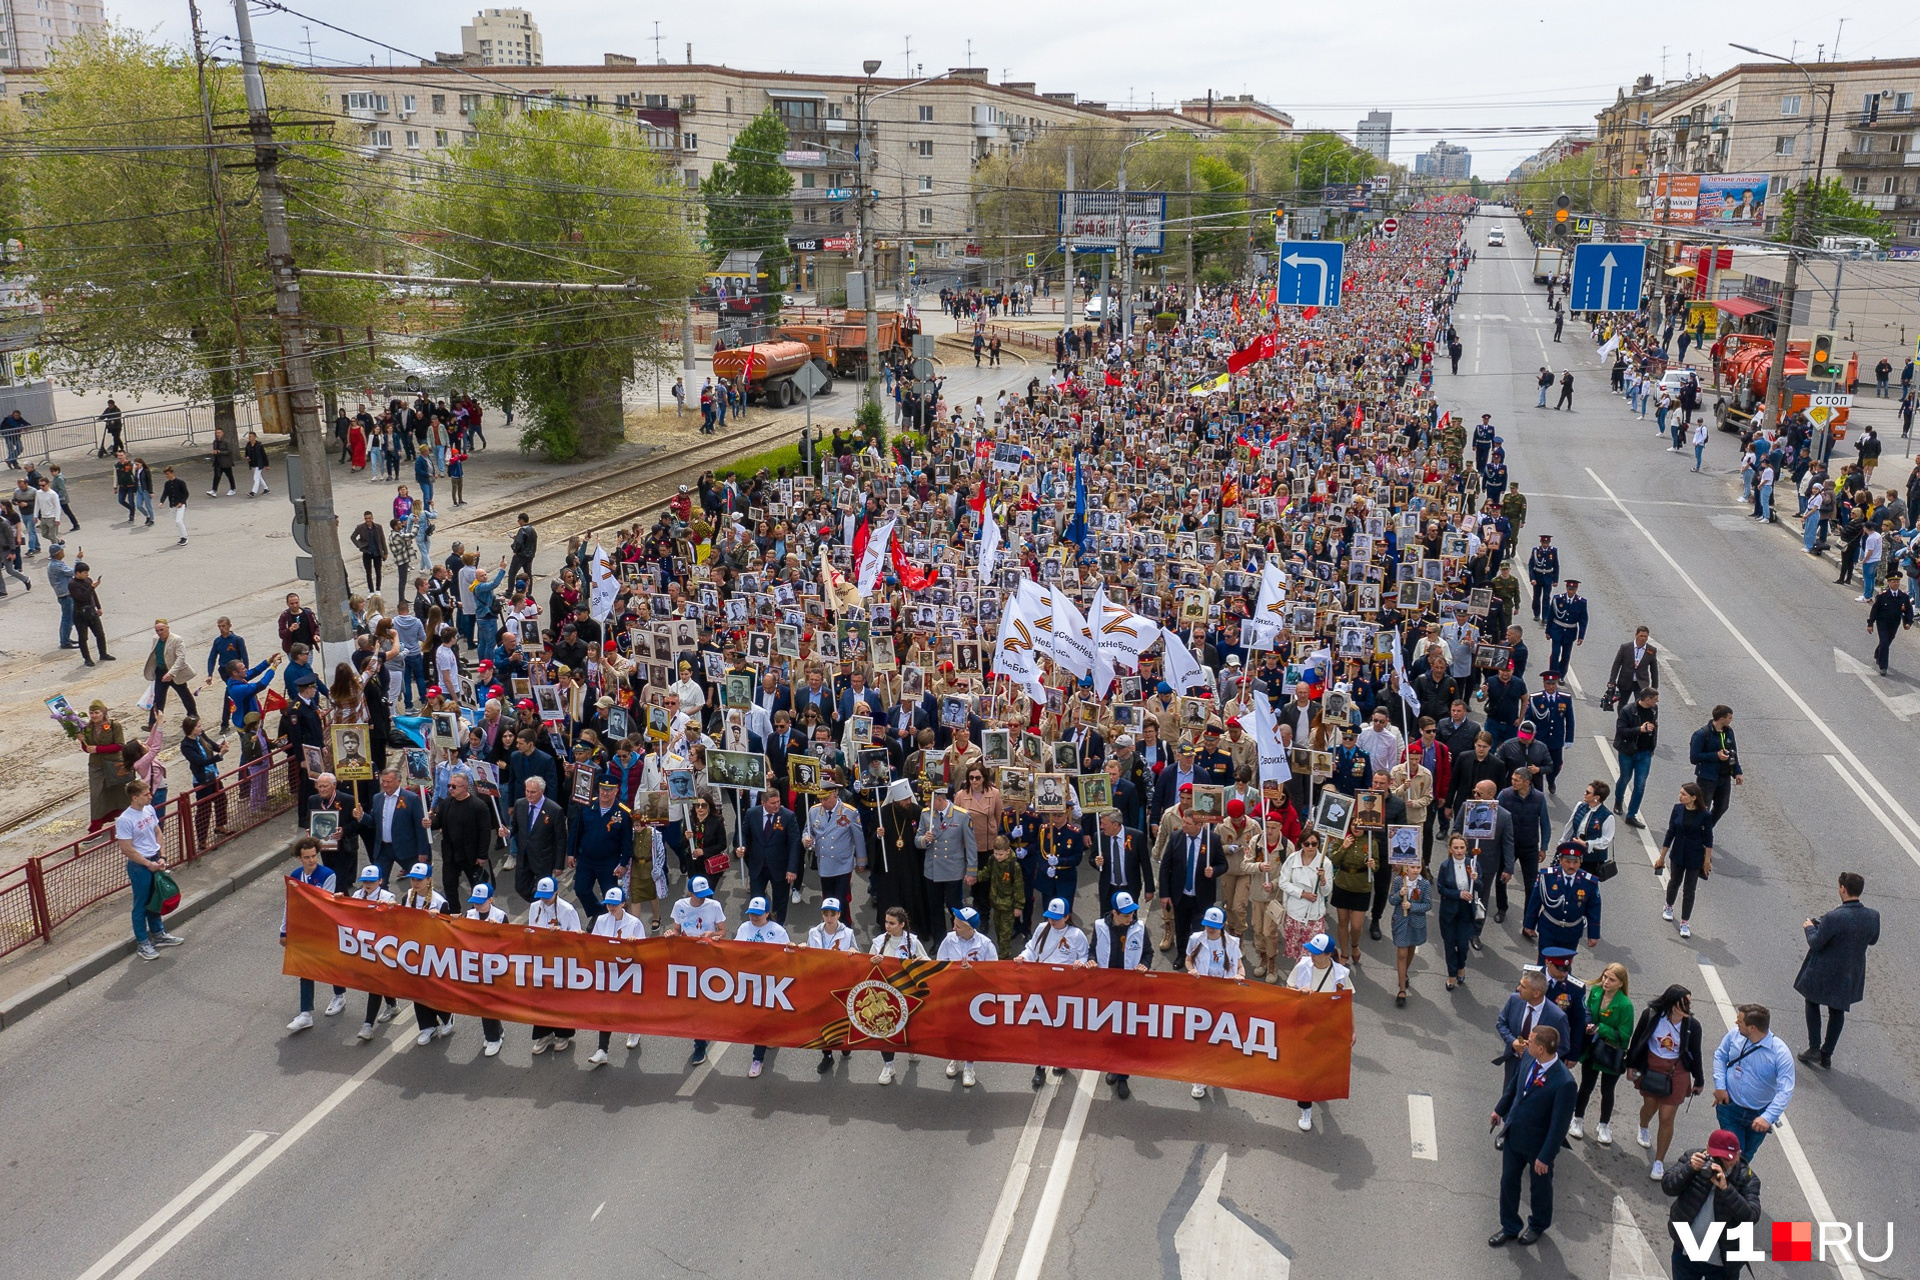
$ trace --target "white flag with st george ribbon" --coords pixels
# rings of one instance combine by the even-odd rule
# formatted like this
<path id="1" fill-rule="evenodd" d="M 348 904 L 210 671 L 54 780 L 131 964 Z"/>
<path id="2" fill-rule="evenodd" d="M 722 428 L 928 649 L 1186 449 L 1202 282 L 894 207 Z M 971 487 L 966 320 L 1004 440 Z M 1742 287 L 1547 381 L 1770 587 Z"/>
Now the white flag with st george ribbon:
<path id="1" fill-rule="evenodd" d="M 1252 698 L 1253 708 L 1253 736 L 1257 746 L 1258 758 L 1258 781 L 1262 784 L 1269 782 L 1284 784 L 1292 778 L 1287 749 L 1282 740 L 1280 719 L 1273 711 L 1270 699 L 1264 695 L 1256 695 Z"/>
<path id="2" fill-rule="evenodd" d="M 1176 692 L 1183 693 L 1194 687 L 1209 687 L 1201 665 L 1178 635 L 1168 628 L 1160 627 L 1160 634 L 1164 644 L 1164 668 L 1166 681 Z"/>
<path id="3" fill-rule="evenodd" d="M 615 573 L 610 559 L 603 546 L 596 544 L 591 563 L 591 590 L 589 606 L 591 617 L 598 622 L 604 622 L 611 616 L 619 590 L 619 579 Z"/>
<path id="4" fill-rule="evenodd" d="M 994 651 L 995 673 L 1005 676 L 1036 702 L 1045 703 L 1045 689 L 1040 676 L 1038 647 L 1044 633 L 1038 622 L 1044 617 L 1051 626 L 1051 605 L 1037 591 L 1028 593 L 1029 580 L 1023 580 L 1020 587 L 1008 601 L 1003 611 Z"/>
<path id="5" fill-rule="evenodd" d="M 890 520 L 870 533 L 858 570 L 857 584 L 860 595 L 864 598 L 872 594 L 887 563 L 888 547 L 896 521 Z"/>
<path id="6" fill-rule="evenodd" d="M 990 583 L 1002 540 L 1002 533 L 989 504 L 982 509 L 983 526 L 979 544 L 979 558 L 977 568 L 977 578 L 983 585 Z"/>

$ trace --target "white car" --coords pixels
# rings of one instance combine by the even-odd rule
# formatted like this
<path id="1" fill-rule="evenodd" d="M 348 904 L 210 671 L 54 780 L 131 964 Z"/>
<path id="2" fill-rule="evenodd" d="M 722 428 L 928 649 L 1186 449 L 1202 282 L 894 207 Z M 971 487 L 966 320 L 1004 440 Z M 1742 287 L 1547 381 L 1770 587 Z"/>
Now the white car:
<path id="1" fill-rule="evenodd" d="M 1486 242 L 1489 247 L 1503 247 L 1505 243 L 1504 229 L 1496 227 L 1488 230 Z"/>
<path id="2" fill-rule="evenodd" d="M 1105 297 L 1096 295 L 1087 300 L 1083 313 L 1085 319 L 1089 321 L 1098 321 L 1103 319 L 1105 314 Z"/>

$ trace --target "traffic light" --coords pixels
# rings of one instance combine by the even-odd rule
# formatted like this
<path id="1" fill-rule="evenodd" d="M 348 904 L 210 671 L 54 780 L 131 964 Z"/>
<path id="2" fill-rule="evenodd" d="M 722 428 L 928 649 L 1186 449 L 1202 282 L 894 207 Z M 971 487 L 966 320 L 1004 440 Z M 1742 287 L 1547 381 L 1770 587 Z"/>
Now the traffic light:
<path id="1" fill-rule="evenodd" d="M 1808 377 L 1815 380 L 1830 380 L 1840 376 L 1834 357 L 1836 334 L 1832 331 L 1815 331 L 1811 341 L 1808 362 Z"/>
<path id="2" fill-rule="evenodd" d="M 1525 217 L 1530 218 L 1534 215 L 1534 210 L 1532 206 L 1528 206 L 1523 211 Z"/>

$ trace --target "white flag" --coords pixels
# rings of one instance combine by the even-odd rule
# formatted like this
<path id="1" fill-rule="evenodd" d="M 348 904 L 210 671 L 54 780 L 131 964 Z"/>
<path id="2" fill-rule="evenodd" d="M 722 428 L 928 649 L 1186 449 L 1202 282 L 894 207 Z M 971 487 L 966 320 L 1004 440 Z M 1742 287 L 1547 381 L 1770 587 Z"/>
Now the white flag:
<path id="1" fill-rule="evenodd" d="M 982 531 L 979 544 L 979 557 L 977 569 L 978 580 L 983 584 L 990 584 L 1002 538 L 1001 530 L 992 512 L 991 504 L 985 504 L 982 511 Z"/>
<path id="2" fill-rule="evenodd" d="M 1286 749 L 1280 734 L 1280 719 L 1273 711 L 1270 700 L 1265 694 L 1256 694 L 1252 696 L 1253 708 L 1253 735 L 1258 750 L 1258 781 L 1262 784 L 1269 782 L 1284 784 L 1292 778 Z"/>
<path id="3" fill-rule="evenodd" d="M 1052 598 L 1053 661 L 1078 678 L 1091 678 L 1095 668 L 1095 655 L 1092 634 L 1086 620 L 1064 590 L 1053 590 Z"/>
<path id="4" fill-rule="evenodd" d="M 1396 627 L 1391 634 L 1392 654 L 1398 693 L 1409 714 L 1417 717 L 1419 713 L 1419 702 L 1417 694 L 1409 679 L 1405 668 L 1398 629 Z"/>
<path id="5" fill-rule="evenodd" d="M 601 545 L 596 544 L 590 567 L 591 575 L 590 615 L 595 621 L 604 622 L 610 617 L 619 591 L 619 580 L 613 570 L 609 557 Z"/>
<path id="6" fill-rule="evenodd" d="M 1107 600 L 1103 584 L 1096 592 L 1088 622 L 1095 641 L 1095 692 L 1103 695 L 1114 679 L 1116 669 L 1137 671 L 1141 655 L 1158 638 L 1159 628 L 1154 622 Z"/>
<path id="7" fill-rule="evenodd" d="M 1204 688 L 1209 686 L 1201 665 L 1178 635 L 1170 629 L 1162 627 L 1159 632 L 1164 642 L 1164 667 L 1166 680 L 1177 693 L 1184 693 L 1189 688 L 1197 686 Z"/>
<path id="8" fill-rule="evenodd" d="M 896 521 L 890 520 L 870 534 L 858 570 L 858 592 L 864 598 L 872 594 L 887 562 L 887 549 Z"/>
<path id="9" fill-rule="evenodd" d="M 1260 623 L 1277 625 L 1283 622 L 1282 609 L 1286 599 L 1286 592 L 1282 582 L 1282 574 L 1276 558 L 1270 555 L 1261 569 L 1261 585 L 1256 601 L 1253 616 Z"/>
<path id="10" fill-rule="evenodd" d="M 1030 582 L 1023 579 L 1021 587 L 1008 601 L 1003 611 L 994 651 L 995 673 L 1006 676 L 1037 702 L 1045 702 L 1045 690 L 1039 674 L 1038 649 L 1042 633 L 1037 621 L 1042 617 L 1051 618 L 1050 607 L 1044 614 L 1035 610 L 1035 598 L 1025 591 Z"/>
<path id="11" fill-rule="evenodd" d="M 1621 343 L 1621 335 L 1617 333 L 1600 348 L 1598 353 L 1599 359 L 1603 362 L 1611 359 L 1614 353 L 1619 347 Z"/>

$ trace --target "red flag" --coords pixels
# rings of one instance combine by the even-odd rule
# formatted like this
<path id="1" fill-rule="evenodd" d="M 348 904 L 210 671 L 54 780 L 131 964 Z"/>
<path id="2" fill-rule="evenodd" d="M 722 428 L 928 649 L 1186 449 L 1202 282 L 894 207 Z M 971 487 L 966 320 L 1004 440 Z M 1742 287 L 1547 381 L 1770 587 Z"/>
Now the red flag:
<path id="1" fill-rule="evenodd" d="M 1316 317 L 1319 309 L 1318 305 L 1311 305 L 1303 308 L 1303 318 L 1310 321 Z"/>
<path id="2" fill-rule="evenodd" d="M 909 591 L 918 592 L 932 585 L 937 579 L 937 569 L 930 569 L 924 573 L 910 564 L 905 558 L 898 539 L 894 537 L 889 543 L 893 568 L 901 584 Z"/>
<path id="3" fill-rule="evenodd" d="M 1105 385 L 1111 387 L 1118 387 L 1123 385 L 1122 379 L 1116 374 L 1109 369 L 1105 374 Z"/>
<path id="4" fill-rule="evenodd" d="M 864 554 L 868 544 L 870 529 L 868 520 L 862 519 L 857 525 L 851 549 L 851 563 L 857 571 L 864 558 Z"/>
<path id="5" fill-rule="evenodd" d="M 1277 344 L 1275 334 L 1267 333 L 1256 338 L 1246 346 L 1235 352 L 1228 358 L 1227 367 L 1229 373 L 1237 373 L 1259 360 L 1268 359 L 1273 356 Z"/>
<path id="6" fill-rule="evenodd" d="M 986 503 L 987 493 L 987 481 L 983 478 L 980 483 L 977 494 L 968 500 L 968 506 L 977 516 L 983 515 Z"/>

